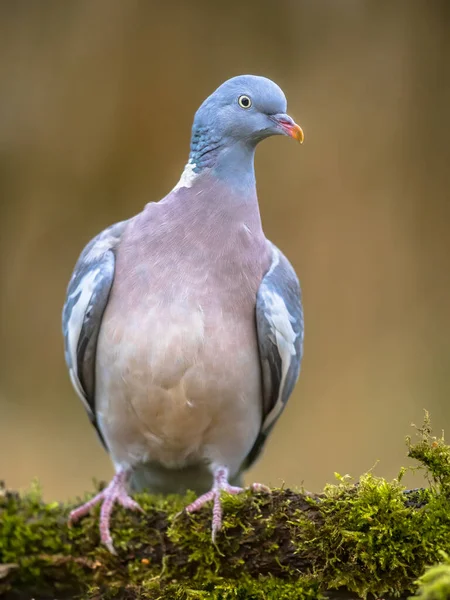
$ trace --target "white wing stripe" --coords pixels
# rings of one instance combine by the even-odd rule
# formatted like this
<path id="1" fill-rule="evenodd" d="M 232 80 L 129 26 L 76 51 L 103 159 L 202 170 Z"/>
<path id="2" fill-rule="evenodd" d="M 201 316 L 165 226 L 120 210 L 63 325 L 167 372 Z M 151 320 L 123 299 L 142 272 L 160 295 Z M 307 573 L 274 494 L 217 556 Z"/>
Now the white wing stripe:
<path id="1" fill-rule="evenodd" d="M 283 399 L 283 395 L 286 379 L 291 363 L 291 357 L 296 355 L 296 351 L 294 343 L 298 335 L 294 330 L 291 324 L 297 321 L 289 312 L 283 299 L 277 292 L 267 289 L 263 293 L 263 298 L 266 309 L 264 313 L 265 317 L 271 328 L 271 332 L 273 337 L 272 342 L 276 344 L 281 360 L 282 365 L 280 386 L 277 400 L 273 408 L 267 416 L 264 423 L 264 429 L 268 428 L 278 417 L 284 407 Z"/>
<path id="2" fill-rule="evenodd" d="M 89 415 L 92 415 L 92 411 L 90 406 L 86 398 L 80 382 L 78 377 L 74 369 L 70 367 L 69 370 L 69 374 L 71 382 L 75 390 L 79 397 L 82 401 L 85 408 Z"/>
<path id="3" fill-rule="evenodd" d="M 77 347 L 87 308 L 92 297 L 95 287 L 95 280 L 101 269 L 97 268 L 90 271 L 82 278 L 77 288 L 68 298 L 71 299 L 79 295 L 78 299 L 75 303 L 70 314 L 67 325 L 68 348 L 71 365 L 77 380 L 78 380 L 77 367 Z"/>

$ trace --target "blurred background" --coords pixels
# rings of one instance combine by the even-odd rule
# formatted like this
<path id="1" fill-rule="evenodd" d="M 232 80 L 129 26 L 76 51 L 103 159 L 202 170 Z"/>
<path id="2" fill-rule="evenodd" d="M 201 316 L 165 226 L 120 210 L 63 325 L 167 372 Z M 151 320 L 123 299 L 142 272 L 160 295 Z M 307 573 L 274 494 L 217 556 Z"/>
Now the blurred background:
<path id="1" fill-rule="evenodd" d="M 286 92 L 290 114 L 302 125 L 307 139 L 302 147 L 279 137 L 259 146 L 256 162 L 259 197 L 266 234 L 289 256 L 302 281 L 306 321 L 305 355 L 299 384 L 259 463 L 246 479 L 318 490 L 338 472 L 357 476 L 380 460 L 374 472 L 392 479 L 407 462 L 404 440 L 412 422 L 421 423 L 424 408 L 430 410 L 436 432 L 450 427 L 450 3 L 446 0 L 288 0 L 247 2 L 80 0 L 72 2 L 0 2 L 0 476 L 11 488 L 24 489 L 37 476 L 48 499 L 67 499 L 92 488 L 92 478 L 107 479 L 113 470 L 70 384 L 64 362 L 60 317 L 67 283 L 81 248 L 100 230 L 141 210 L 145 203 L 163 197 L 177 181 L 187 159 L 192 117 L 200 102 L 228 77 L 244 73 L 262 74 L 275 80 Z M 408 484 L 419 485 L 420 477 L 408 475 Z"/>

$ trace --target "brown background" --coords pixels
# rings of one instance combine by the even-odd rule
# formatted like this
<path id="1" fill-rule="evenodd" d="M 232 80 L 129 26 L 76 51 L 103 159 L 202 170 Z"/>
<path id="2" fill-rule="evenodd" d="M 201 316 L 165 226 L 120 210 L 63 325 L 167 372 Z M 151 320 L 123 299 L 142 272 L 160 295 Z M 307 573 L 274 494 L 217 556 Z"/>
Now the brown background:
<path id="1" fill-rule="evenodd" d="M 424 406 L 431 411 L 436 428 L 450 428 L 450 197 L 450 3 L 446 0 L 292 0 L 156 2 L 109 0 L 0 2 L 0 328 L 0 475 L 11 487 L 25 488 L 35 476 L 42 480 L 47 498 L 69 498 L 89 488 L 93 477 L 106 478 L 112 471 L 69 381 L 63 359 L 60 312 L 72 266 L 85 243 L 103 227 L 136 213 L 148 201 L 162 197 L 175 184 L 187 158 L 191 119 L 198 104 L 226 78 L 246 72 L 267 75 L 282 86 L 288 98 L 289 111 L 304 128 L 306 141 L 302 148 L 281 137 L 265 142 L 257 151 L 258 190 L 266 234 L 288 254 L 302 280 L 306 317 L 305 357 L 301 379 L 261 461 L 247 477 L 280 486 L 282 482 L 318 490 L 335 472 L 358 474 L 380 460 L 375 473 L 393 478 L 405 461 L 404 437 L 412 420 L 420 423 Z"/>

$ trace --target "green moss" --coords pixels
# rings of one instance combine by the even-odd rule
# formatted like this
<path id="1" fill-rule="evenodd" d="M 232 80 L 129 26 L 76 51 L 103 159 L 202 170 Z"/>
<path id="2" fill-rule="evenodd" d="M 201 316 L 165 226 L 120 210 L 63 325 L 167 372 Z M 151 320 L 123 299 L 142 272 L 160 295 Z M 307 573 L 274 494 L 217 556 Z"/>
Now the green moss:
<path id="1" fill-rule="evenodd" d="M 158 579 L 145 581 L 140 585 L 131 584 L 124 588 L 119 586 L 106 589 L 96 586 L 89 589 L 86 600 L 92 600 L 102 598 L 102 600 L 112 600 L 117 597 L 126 598 L 137 598 L 148 600 L 318 600 L 323 597 L 318 588 L 317 584 L 307 578 L 302 578 L 294 583 L 268 576 L 256 578 L 244 577 L 234 580 L 217 579 L 213 582 L 199 584 L 171 582 L 165 582 Z"/>
<path id="2" fill-rule="evenodd" d="M 409 435 L 406 439 L 409 451 L 408 456 L 417 460 L 419 464 L 415 469 L 424 471 L 425 475 L 429 482 L 432 489 L 439 494 L 449 495 L 450 489 L 450 447 L 445 443 L 443 431 L 440 437 L 433 436 L 432 431 L 429 413 L 425 410 L 424 424 L 419 428 L 416 427 L 419 438 L 419 441 L 413 444 Z"/>
<path id="3" fill-rule="evenodd" d="M 211 511 L 206 509 L 190 516 L 181 510 L 195 495 L 162 497 L 141 494 L 137 498 L 144 510 L 144 515 L 120 509 L 114 511 L 112 529 L 117 557 L 99 545 L 98 510 L 70 530 L 66 524 L 70 506 L 43 503 L 37 486 L 23 496 L 0 490 L 0 564 L 11 564 L 0 572 L 0 593 L 17 591 L 35 598 L 79 595 L 84 598 L 165 600 L 169 599 L 256 600 L 317 598 L 320 592 L 343 587 L 362 596 L 395 596 L 414 591 L 418 577 L 420 593 L 425 600 L 443 597 L 440 590 L 449 591 L 450 569 L 448 561 L 423 574 L 428 566 L 441 560 L 443 552 L 450 553 L 450 450 L 442 437 L 433 437 L 428 415 L 418 430 L 418 442 L 407 440 L 409 455 L 418 461 L 418 468 L 424 469 L 430 483 L 430 488 L 408 492 L 401 484 L 403 469 L 399 477 L 389 482 L 370 473 L 363 475 L 355 485 L 347 476 L 340 476 L 319 495 L 274 489 L 271 494 L 224 495 L 224 525 L 215 546 L 210 539 Z"/>
<path id="4" fill-rule="evenodd" d="M 443 562 L 427 569 L 424 575 L 417 580 L 418 591 L 415 597 L 420 600 L 447 600 L 450 596 L 450 559 L 443 551 L 442 554 Z"/>
<path id="5" fill-rule="evenodd" d="M 371 474 L 362 476 L 356 487 L 344 481 L 334 486 L 327 486 L 319 503 L 322 522 L 306 522 L 298 539 L 299 551 L 312 551 L 315 557 L 314 566 L 326 588 L 334 589 L 342 586 L 364 597 L 370 593 L 377 596 L 384 594 L 398 595 L 406 590 L 410 590 L 416 573 L 421 572 L 434 553 L 433 549 L 425 547 L 422 536 L 426 525 L 425 510 L 407 506 L 404 491 L 398 480 L 388 482 Z"/>

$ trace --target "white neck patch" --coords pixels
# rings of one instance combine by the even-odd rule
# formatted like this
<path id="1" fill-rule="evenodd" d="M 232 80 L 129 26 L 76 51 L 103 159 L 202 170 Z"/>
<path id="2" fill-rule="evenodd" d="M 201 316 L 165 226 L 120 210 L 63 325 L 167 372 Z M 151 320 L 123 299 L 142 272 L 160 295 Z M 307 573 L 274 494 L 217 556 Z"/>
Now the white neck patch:
<path id="1" fill-rule="evenodd" d="M 179 181 L 174 188 L 173 191 L 183 188 L 190 188 L 193 184 L 198 175 L 194 170 L 196 168 L 196 164 L 191 161 L 191 158 L 186 165 Z"/>

